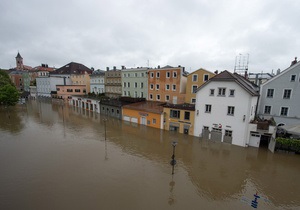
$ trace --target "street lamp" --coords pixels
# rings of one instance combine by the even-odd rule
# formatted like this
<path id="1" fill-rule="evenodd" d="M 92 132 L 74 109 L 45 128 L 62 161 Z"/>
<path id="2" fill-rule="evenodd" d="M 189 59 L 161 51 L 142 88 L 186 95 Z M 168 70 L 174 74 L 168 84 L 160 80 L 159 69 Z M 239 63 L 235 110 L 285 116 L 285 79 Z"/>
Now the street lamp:
<path id="1" fill-rule="evenodd" d="M 175 148 L 177 144 L 178 143 L 174 141 L 173 143 L 172 141 L 173 150 L 173 154 L 171 158 L 173 159 L 170 161 L 170 163 L 172 166 L 172 174 L 174 174 L 174 166 L 176 165 L 175 154 Z"/>
<path id="2" fill-rule="evenodd" d="M 103 119 L 104 123 L 105 137 L 105 142 L 106 140 L 106 123 L 107 119 L 105 119 L 107 118 Z"/>

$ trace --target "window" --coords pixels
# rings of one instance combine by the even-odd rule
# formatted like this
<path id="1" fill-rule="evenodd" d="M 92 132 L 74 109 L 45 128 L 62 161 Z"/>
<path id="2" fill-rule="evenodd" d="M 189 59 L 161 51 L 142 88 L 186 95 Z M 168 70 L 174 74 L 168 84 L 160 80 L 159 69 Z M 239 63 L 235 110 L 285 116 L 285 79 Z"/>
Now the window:
<path id="1" fill-rule="evenodd" d="M 232 89 L 228 92 L 230 92 L 229 96 L 232 97 L 234 96 L 235 91 L 236 90 Z"/>
<path id="2" fill-rule="evenodd" d="M 210 96 L 213 96 L 214 94 L 215 89 L 214 91 L 214 89 L 210 89 Z"/>
<path id="3" fill-rule="evenodd" d="M 225 96 L 226 92 L 226 88 L 219 88 L 218 91 L 218 96 Z"/>
<path id="4" fill-rule="evenodd" d="M 126 96 L 126 91 L 124 91 L 124 96 Z"/>
<path id="5" fill-rule="evenodd" d="M 140 95 L 141 98 L 145 97 L 143 96 L 143 92 L 141 92 Z"/>
<path id="6" fill-rule="evenodd" d="M 126 88 L 126 82 L 124 82 L 124 88 Z"/>
<path id="7" fill-rule="evenodd" d="M 154 72 L 150 72 L 150 77 L 153 78 L 154 78 Z"/>
<path id="8" fill-rule="evenodd" d="M 57 91 L 60 91 L 60 88 L 57 88 Z"/>
<path id="9" fill-rule="evenodd" d="M 234 115 L 234 111 L 235 107 L 231 106 L 228 106 L 227 116 L 228 115 L 232 115 L 233 116 Z"/>
<path id="10" fill-rule="evenodd" d="M 284 89 L 283 99 L 290 99 L 291 95 L 291 89 Z"/>
<path id="11" fill-rule="evenodd" d="M 160 99 L 160 95 L 158 94 L 157 93 L 156 98 L 159 102 Z"/>
<path id="12" fill-rule="evenodd" d="M 289 81 L 294 82 L 296 81 L 296 75 L 291 75 L 291 80 Z"/>
<path id="13" fill-rule="evenodd" d="M 156 119 L 153 119 L 152 122 L 152 124 L 156 124 Z"/>
<path id="14" fill-rule="evenodd" d="M 209 77 L 208 73 L 207 75 L 206 73 L 203 78 L 203 81 L 206 81 L 204 82 L 208 81 Z"/>
<path id="15" fill-rule="evenodd" d="M 271 106 L 265 106 L 264 110 L 264 114 L 270 114 L 271 112 Z"/>
<path id="16" fill-rule="evenodd" d="M 281 107 L 281 110 L 280 115 L 283 116 L 287 116 L 288 114 L 288 107 Z"/>
<path id="17" fill-rule="evenodd" d="M 127 95 L 130 96 L 130 91 L 127 91 Z"/>
<path id="18" fill-rule="evenodd" d="M 138 75 L 139 74 L 135 73 L 135 77 L 138 77 Z"/>
<path id="19" fill-rule="evenodd" d="M 192 77 L 192 81 L 195 82 L 199 81 L 198 80 L 198 75 L 193 75 Z"/>
<path id="20" fill-rule="evenodd" d="M 168 101 L 170 100 L 170 96 L 168 95 L 165 96 L 167 102 Z"/>
<path id="21" fill-rule="evenodd" d="M 141 73 L 141 77 L 144 77 L 144 73 Z"/>
<path id="22" fill-rule="evenodd" d="M 191 101 L 192 104 L 196 103 L 196 99 L 194 98 L 192 98 Z"/>
<path id="23" fill-rule="evenodd" d="M 205 112 L 207 113 L 211 113 L 211 111 L 212 105 L 206 104 L 205 107 Z"/>
<path id="24" fill-rule="evenodd" d="M 141 82 L 141 88 L 144 88 L 143 82 Z"/>
<path id="25" fill-rule="evenodd" d="M 153 99 L 153 95 L 151 93 L 149 96 L 150 101 L 151 100 Z"/>
<path id="26" fill-rule="evenodd" d="M 230 130 L 225 130 L 225 136 L 232 137 L 232 131 Z"/>
<path id="27" fill-rule="evenodd" d="M 80 89 L 75 89 L 75 92 L 80 92 Z"/>
<path id="28" fill-rule="evenodd" d="M 159 90 L 159 86 L 160 88 L 159 84 L 156 84 L 156 90 Z"/>
<path id="29" fill-rule="evenodd" d="M 166 90 L 170 90 L 170 85 L 168 84 L 166 84 Z"/>
<path id="30" fill-rule="evenodd" d="M 190 120 L 190 112 L 185 112 L 184 116 L 184 120 Z"/>
<path id="31" fill-rule="evenodd" d="M 153 90 L 154 86 L 153 84 L 150 84 L 150 89 Z"/>
<path id="32" fill-rule="evenodd" d="M 160 76 L 160 72 L 156 72 L 156 77 L 159 78 Z"/>
<path id="33" fill-rule="evenodd" d="M 167 78 L 170 78 L 170 72 L 167 72 L 166 75 Z"/>
<path id="34" fill-rule="evenodd" d="M 269 98 L 273 98 L 274 93 L 274 89 L 267 89 L 267 97 Z"/>
<path id="35" fill-rule="evenodd" d="M 178 110 L 171 110 L 170 112 L 170 116 L 171 118 L 175 118 L 179 119 L 180 117 L 180 111 Z"/>
<path id="36" fill-rule="evenodd" d="M 192 93 L 196 93 L 196 91 L 198 87 L 197 85 L 193 85 L 192 88 Z"/>
<path id="37" fill-rule="evenodd" d="M 138 86 L 138 85 L 136 81 L 134 87 L 137 88 Z"/>
<path id="38" fill-rule="evenodd" d="M 173 78 L 176 78 L 177 76 L 177 72 L 175 70 L 173 73 Z"/>
<path id="39" fill-rule="evenodd" d="M 130 88 L 130 82 L 128 82 L 128 88 Z"/>
<path id="40" fill-rule="evenodd" d="M 176 91 L 176 85 L 172 85 L 172 90 L 175 91 Z"/>
<path id="41" fill-rule="evenodd" d="M 137 91 L 135 91 L 134 96 L 136 99 L 137 97 Z"/>
<path id="42" fill-rule="evenodd" d="M 67 92 L 73 92 L 73 89 L 67 89 Z"/>

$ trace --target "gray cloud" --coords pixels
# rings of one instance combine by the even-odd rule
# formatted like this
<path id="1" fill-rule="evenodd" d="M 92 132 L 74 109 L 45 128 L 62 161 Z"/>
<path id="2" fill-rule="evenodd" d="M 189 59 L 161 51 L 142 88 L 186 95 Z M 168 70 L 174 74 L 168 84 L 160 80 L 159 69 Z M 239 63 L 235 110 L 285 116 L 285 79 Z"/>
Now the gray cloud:
<path id="1" fill-rule="evenodd" d="M 176 1 L 166 0 L 141 1 L 133 0 L 112 1 L 104 0 L 71 1 L 59 0 L 46 1 L 32 0 L 24 1 L 4 0 L 0 2 L 1 14 L 0 24 L 1 28 L 0 63 L 1 68 L 15 67 L 15 56 L 19 50 L 26 65 L 36 66 L 46 62 L 51 66 L 59 67 L 71 61 L 79 62 L 89 67 L 100 68 L 125 65 L 129 67 L 140 66 L 146 66 L 149 60 L 151 68 L 160 65 L 185 66 L 187 70 L 193 71 L 201 67 L 211 71 L 227 69 L 233 71 L 235 58 L 239 53 L 250 54 L 249 70 L 253 72 L 268 71 L 287 68 L 292 59 L 297 56 L 300 48 L 298 20 L 300 19 L 299 14 L 300 2 L 296 0 L 282 1 L 278 0 L 252 1 L 224 0 L 215 1 L 201 0 Z"/>

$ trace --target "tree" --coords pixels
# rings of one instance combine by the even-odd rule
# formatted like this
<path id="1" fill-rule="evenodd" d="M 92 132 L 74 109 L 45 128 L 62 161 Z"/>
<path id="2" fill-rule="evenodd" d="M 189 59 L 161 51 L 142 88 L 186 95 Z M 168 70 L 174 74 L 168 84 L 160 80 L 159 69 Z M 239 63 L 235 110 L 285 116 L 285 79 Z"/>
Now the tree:
<path id="1" fill-rule="evenodd" d="M 0 105 L 5 105 L 12 106 L 16 104 L 18 102 L 19 98 L 19 93 L 15 86 L 12 83 L 7 73 L 1 70 L 0 71 Z"/>

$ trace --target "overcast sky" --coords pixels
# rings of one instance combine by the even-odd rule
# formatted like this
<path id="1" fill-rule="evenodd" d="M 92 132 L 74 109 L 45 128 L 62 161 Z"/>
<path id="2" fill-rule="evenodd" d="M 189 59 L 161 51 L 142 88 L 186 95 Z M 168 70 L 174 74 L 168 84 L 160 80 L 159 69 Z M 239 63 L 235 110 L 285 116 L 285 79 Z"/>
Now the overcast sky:
<path id="1" fill-rule="evenodd" d="M 68 0 L 0 0 L 0 24 L 1 28 L 0 37 L 0 68 L 11 68 L 16 66 L 15 57 L 19 51 L 24 60 L 24 64 L 34 67 L 44 63 L 58 68 L 72 61 L 77 62 L 96 69 L 117 66 L 135 67 L 146 66 L 155 67 L 159 65 L 184 66 L 189 73 L 201 67 L 211 71 L 227 69 L 233 73 L 236 57 L 240 54 L 247 57 L 249 53 L 249 72 L 267 72 L 286 69 L 294 58 L 300 54 L 300 0 L 294 0 L 146 0 Z"/>

